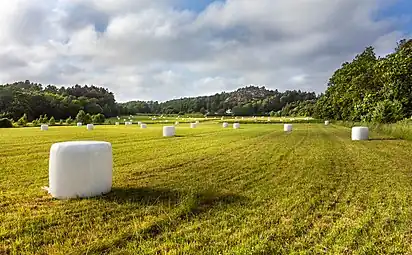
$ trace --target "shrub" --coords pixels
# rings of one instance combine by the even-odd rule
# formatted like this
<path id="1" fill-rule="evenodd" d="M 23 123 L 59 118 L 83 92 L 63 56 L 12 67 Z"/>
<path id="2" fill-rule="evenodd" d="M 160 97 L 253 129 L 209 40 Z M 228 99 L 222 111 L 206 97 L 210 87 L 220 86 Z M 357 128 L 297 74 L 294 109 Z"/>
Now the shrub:
<path id="1" fill-rule="evenodd" d="M 28 122 L 27 116 L 25 113 L 17 122 L 18 125 L 21 126 L 26 126 Z"/>
<path id="2" fill-rule="evenodd" d="M 50 125 L 55 125 L 56 121 L 55 123 L 55 118 L 52 116 L 49 121 L 48 121 Z"/>
<path id="3" fill-rule="evenodd" d="M 73 123 L 73 119 L 70 117 L 66 119 L 66 123 L 69 125 L 71 125 Z"/>
<path id="4" fill-rule="evenodd" d="M 0 118 L 0 128 L 12 128 L 13 126 L 13 125 L 12 121 L 6 118 L 2 118 L 1 120 Z"/>
<path id="5" fill-rule="evenodd" d="M 105 122 L 105 116 L 103 114 L 99 113 L 100 114 L 93 115 L 92 119 L 93 123 L 97 124 L 101 124 Z"/>

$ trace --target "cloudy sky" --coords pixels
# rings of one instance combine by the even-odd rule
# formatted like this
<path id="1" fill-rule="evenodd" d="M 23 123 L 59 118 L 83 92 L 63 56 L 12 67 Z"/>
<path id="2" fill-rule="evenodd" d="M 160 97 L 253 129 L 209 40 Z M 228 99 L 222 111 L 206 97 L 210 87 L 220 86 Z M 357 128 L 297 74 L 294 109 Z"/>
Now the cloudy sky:
<path id="1" fill-rule="evenodd" d="M 412 35 L 412 0 L 174 0 L 0 0 L 0 83 L 4 83 L 27 79 L 44 84 L 66 85 L 81 84 L 93 84 L 107 87 L 114 92 L 118 101 L 137 100 L 163 100 L 188 96 L 205 95 L 222 91 L 230 91 L 248 84 L 264 85 L 269 88 L 283 90 L 298 89 L 322 92 L 329 77 L 341 63 L 352 59 L 354 55 L 370 45 L 375 47 L 377 54 L 384 55 L 392 51 L 398 40 Z"/>

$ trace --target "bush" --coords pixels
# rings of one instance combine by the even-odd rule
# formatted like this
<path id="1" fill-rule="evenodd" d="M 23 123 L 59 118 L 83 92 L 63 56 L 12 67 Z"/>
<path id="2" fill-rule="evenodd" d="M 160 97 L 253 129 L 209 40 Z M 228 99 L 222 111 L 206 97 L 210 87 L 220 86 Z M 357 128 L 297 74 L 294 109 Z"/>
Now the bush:
<path id="1" fill-rule="evenodd" d="M 71 125 L 73 123 L 73 119 L 70 117 L 66 119 L 66 123 L 69 125 Z"/>
<path id="2" fill-rule="evenodd" d="M 92 119 L 93 123 L 97 124 L 101 124 L 105 122 L 105 116 L 103 114 L 99 113 L 100 114 L 93 115 Z"/>
<path id="3" fill-rule="evenodd" d="M 61 119 L 60 118 L 59 125 L 64 125 L 64 121 Z"/>
<path id="4" fill-rule="evenodd" d="M 13 125 L 12 121 L 6 118 L 2 118 L 1 120 L 0 118 L 0 128 L 12 128 L 13 126 Z"/>
<path id="5" fill-rule="evenodd" d="M 50 125 L 55 125 L 55 118 L 52 116 L 49 121 L 48 121 Z"/>
<path id="6" fill-rule="evenodd" d="M 17 122 L 18 125 L 21 126 L 26 126 L 28 122 L 27 116 L 25 113 Z"/>
<path id="7" fill-rule="evenodd" d="M 32 126 L 34 127 L 39 126 L 39 121 L 40 120 L 36 119 L 32 121 Z"/>

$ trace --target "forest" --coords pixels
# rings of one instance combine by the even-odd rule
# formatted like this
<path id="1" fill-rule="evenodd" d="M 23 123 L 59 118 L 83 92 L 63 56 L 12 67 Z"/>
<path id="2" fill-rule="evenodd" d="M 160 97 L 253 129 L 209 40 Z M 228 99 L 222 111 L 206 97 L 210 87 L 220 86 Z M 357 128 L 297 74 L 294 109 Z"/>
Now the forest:
<path id="1" fill-rule="evenodd" d="M 350 62 L 345 62 L 330 78 L 325 92 L 319 95 L 313 92 L 308 92 L 297 90 L 288 90 L 283 92 L 255 86 L 246 86 L 231 92 L 223 92 L 208 96 L 203 96 L 174 99 L 163 102 L 153 101 L 133 101 L 117 104 L 114 94 L 105 88 L 92 85 L 59 87 L 50 84 L 46 86 L 26 80 L 9 84 L 0 85 L 0 118 L 20 119 L 24 114 L 29 122 L 45 115 L 60 120 L 76 117 L 82 111 L 91 116 L 97 115 L 107 117 L 135 114 L 179 114 L 200 113 L 204 115 L 230 115 L 245 116 L 260 115 L 283 116 L 311 116 L 323 119 L 388 123 L 412 117 L 412 40 L 400 40 L 392 53 L 384 57 L 377 57 L 372 46 L 368 47 Z"/>

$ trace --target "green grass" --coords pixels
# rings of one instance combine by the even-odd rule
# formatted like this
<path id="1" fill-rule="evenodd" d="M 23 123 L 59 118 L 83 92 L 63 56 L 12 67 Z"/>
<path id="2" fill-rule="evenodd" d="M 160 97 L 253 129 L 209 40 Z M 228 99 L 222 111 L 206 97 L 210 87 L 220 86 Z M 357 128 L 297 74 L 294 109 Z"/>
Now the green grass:
<path id="1" fill-rule="evenodd" d="M 162 138 L 160 125 L 150 125 L 145 131 L 134 126 L 97 126 L 94 131 L 86 131 L 86 127 L 50 127 L 49 131 L 43 133 L 38 128 L 0 129 L 0 254 L 226 254 L 325 254 L 389 254 L 412 253 L 412 142 L 384 137 L 372 132 L 372 140 L 363 142 L 351 142 L 350 129 L 333 125 L 326 127 L 320 124 L 295 124 L 293 133 L 285 134 L 282 125 L 242 125 L 240 130 L 222 129 L 220 124 L 202 124 L 191 130 L 186 123 L 177 127 L 177 138 Z M 54 200 L 40 188 L 48 184 L 48 155 L 50 147 L 55 141 L 86 140 L 104 140 L 112 143 L 114 156 L 113 191 L 105 196 L 90 199 Z"/>

